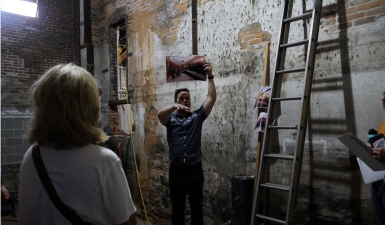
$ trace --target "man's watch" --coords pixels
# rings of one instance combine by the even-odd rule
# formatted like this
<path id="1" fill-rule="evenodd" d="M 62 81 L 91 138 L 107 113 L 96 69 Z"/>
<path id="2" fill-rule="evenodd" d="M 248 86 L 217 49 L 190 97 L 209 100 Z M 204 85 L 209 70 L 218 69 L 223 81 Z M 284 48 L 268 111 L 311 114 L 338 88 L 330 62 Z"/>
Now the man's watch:
<path id="1" fill-rule="evenodd" d="M 215 77 L 212 75 L 207 77 L 209 79 L 213 79 Z"/>

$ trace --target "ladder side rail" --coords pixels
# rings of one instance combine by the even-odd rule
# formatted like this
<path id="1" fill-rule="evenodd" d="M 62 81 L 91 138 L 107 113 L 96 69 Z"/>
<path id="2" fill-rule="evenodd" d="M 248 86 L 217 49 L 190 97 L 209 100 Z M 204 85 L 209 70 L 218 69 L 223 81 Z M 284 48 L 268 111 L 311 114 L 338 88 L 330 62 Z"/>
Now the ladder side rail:
<path id="1" fill-rule="evenodd" d="M 289 192 L 289 198 L 288 211 L 286 220 L 287 224 L 291 224 L 292 218 L 293 213 L 296 206 L 300 177 L 304 147 L 306 135 L 306 131 L 310 104 L 310 99 L 313 79 L 317 45 L 321 15 L 322 7 L 322 0 L 315 0 L 313 10 L 313 16 L 312 18 L 313 22 L 311 34 L 309 40 L 309 46 L 307 54 L 305 77 L 305 83 L 303 95 L 302 100 L 302 106 L 301 115 L 299 121 L 299 128 L 297 132 L 297 148 L 295 152 L 294 161 L 294 169 L 292 174 L 291 183 L 290 187 L 295 189 Z"/>

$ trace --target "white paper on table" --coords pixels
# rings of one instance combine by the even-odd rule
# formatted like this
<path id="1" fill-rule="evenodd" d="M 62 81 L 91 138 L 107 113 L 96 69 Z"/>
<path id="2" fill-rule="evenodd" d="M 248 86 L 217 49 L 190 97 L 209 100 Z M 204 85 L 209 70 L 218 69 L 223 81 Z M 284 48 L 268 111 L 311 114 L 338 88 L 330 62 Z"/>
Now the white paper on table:
<path id="1" fill-rule="evenodd" d="M 363 179 L 365 184 L 369 184 L 376 181 L 381 180 L 384 178 L 385 174 L 385 170 L 379 171 L 374 171 L 367 166 L 364 162 L 357 157 L 357 159 L 361 172 Z"/>

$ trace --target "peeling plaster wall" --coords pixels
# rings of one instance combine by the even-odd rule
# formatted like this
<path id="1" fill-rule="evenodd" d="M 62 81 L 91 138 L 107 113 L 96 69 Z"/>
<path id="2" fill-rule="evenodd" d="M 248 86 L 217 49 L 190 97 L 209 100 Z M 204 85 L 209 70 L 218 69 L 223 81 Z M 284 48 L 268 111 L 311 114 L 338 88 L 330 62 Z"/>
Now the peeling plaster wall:
<path id="1" fill-rule="evenodd" d="M 348 151 L 335 137 L 344 133 L 353 132 L 364 140 L 368 129 L 377 127 L 384 118 L 384 113 L 380 103 L 385 72 L 385 10 L 385 2 L 376 0 L 349 0 L 341 1 L 325 0 L 320 32 L 310 112 L 297 209 L 295 215 L 296 224 L 320 223 L 339 224 L 375 224 L 370 197 L 370 187 L 363 184 L 355 158 L 350 156 Z M 213 65 L 218 98 L 213 110 L 203 127 L 202 142 L 204 156 L 205 184 L 204 212 L 206 224 L 220 224 L 231 219 L 231 177 L 238 174 L 254 175 L 257 135 L 252 132 L 258 117 L 257 112 L 252 110 L 255 98 L 262 83 L 264 55 L 264 43 L 271 40 L 270 78 L 272 82 L 280 23 L 284 1 L 273 2 L 253 0 L 206 1 L 202 0 L 198 5 L 199 54 L 205 54 Z M 207 82 L 166 83 L 165 55 L 187 55 L 192 53 L 191 20 L 191 7 L 187 0 L 147 0 L 121 1 L 94 0 L 93 5 L 93 29 L 95 52 L 100 52 L 100 59 L 108 58 L 113 49 L 106 49 L 109 44 L 109 24 L 123 12 L 129 23 L 129 46 L 132 56 L 129 60 L 129 84 L 133 86 L 133 95 L 130 100 L 133 106 L 136 126 L 134 141 L 140 163 L 139 174 L 146 206 L 151 220 L 157 224 L 170 224 L 171 207 L 169 200 L 167 171 L 168 165 L 166 130 L 156 119 L 157 112 L 164 107 L 173 103 L 174 89 L 186 87 L 191 90 L 192 108 L 198 110 L 207 96 Z M 302 74 L 283 75 L 282 96 L 298 96 L 303 86 Z M 294 125 L 298 119 L 300 106 L 292 103 L 282 103 L 278 125 Z M 271 182 L 289 184 L 291 163 L 276 161 L 271 170 Z M 305 64 L 306 52 L 302 46 L 288 50 L 285 68 L 301 67 Z M 301 21 L 292 24 L 289 42 L 305 39 L 309 32 L 311 23 Z M 296 136 L 291 132 L 279 132 L 277 140 L 281 148 L 274 151 L 284 153 L 292 152 Z M 273 214 L 282 215 L 286 196 L 276 193 L 272 198 Z M 95 77 L 103 77 L 108 87 L 108 73 L 102 74 L 103 69 L 96 61 Z M 293 15 L 302 14 L 302 1 L 295 1 Z M 137 191 L 134 198 L 141 214 L 140 198 Z M 312 1 L 306 1 L 305 10 L 312 7 Z"/>

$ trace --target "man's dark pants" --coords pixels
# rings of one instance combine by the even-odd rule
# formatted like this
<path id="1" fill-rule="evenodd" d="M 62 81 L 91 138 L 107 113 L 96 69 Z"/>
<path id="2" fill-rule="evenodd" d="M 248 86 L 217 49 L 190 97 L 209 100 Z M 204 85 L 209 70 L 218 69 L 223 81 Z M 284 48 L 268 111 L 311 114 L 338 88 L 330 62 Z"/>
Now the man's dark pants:
<path id="1" fill-rule="evenodd" d="M 191 225 L 203 225 L 203 212 L 202 208 L 203 202 L 203 187 L 204 179 L 203 175 L 202 164 L 200 160 L 199 162 L 189 166 L 180 166 L 170 165 L 169 173 L 169 177 L 170 195 L 172 207 L 172 225 L 185 225 L 185 216 L 184 212 L 185 208 L 186 198 L 187 194 L 189 197 L 189 203 L 191 210 Z"/>

